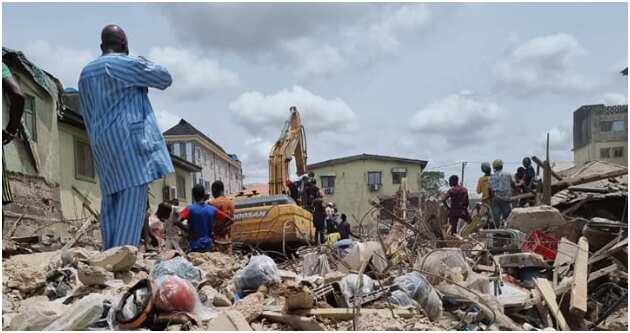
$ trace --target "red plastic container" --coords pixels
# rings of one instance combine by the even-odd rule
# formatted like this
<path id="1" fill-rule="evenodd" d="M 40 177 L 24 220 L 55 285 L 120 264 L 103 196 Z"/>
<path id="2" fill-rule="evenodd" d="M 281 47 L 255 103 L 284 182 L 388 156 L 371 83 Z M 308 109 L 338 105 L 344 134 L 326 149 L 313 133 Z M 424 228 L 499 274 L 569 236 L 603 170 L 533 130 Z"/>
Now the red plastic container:
<path id="1" fill-rule="evenodd" d="M 525 252 L 531 252 L 539 254 L 546 260 L 554 260 L 557 254 L 557 247 L 560 240 L 550 235 L 545 233 L 541 230 L 535 230 L 530 232 L 526 240 L 522 245 L 521 249 Z"/>

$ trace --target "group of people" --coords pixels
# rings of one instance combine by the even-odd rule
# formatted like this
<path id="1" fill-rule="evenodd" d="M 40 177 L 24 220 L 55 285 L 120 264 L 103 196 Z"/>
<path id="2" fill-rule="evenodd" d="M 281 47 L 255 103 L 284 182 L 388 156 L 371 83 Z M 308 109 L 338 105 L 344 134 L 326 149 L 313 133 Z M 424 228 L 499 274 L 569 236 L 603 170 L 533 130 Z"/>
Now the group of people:
<path id="1" fill-rule="evenodd" d="M 195 185 L 192 190 L 193 203 L 181 209 L 172 202 L 164 202 L 159 205 L 155 215 L 149 216 L 145 225 L 145 246 L 157 245 L 160 250 L 173 250 L 182 251 L 181 239 L 179 230 L 183 231 L 186 236 L 187 244 L 187 250 L 191 252 L 206 252 L 215 250 L 229 255 L 233 254 L 230 234 L 234 213 L 234 202 L 224 195 L 224 184 L 220 181 L 216 181 L 211 185 L 212 198 L 211 200 L 201 184 Z"/>
<path id="2" fill-rule="evenodd" d="M 503 161 L 499 159 L 492 161 L 492 168 L 489 162 L 481 163 L 481 170 L 483 174 L 478 180 L 477 185 L 476 192 L 481 195 L 482 207 L 490 207 L 492 214 L 494 226 L 498 228 L 502 227 L 504 222 L 510 214 L 512 209 L 512 197 L 514 193 L 527 193 L 535 190 L 535 183 L 536 173 L 533 168 L 530 157 L 525 157 L 522 161 L 522 166 L 519 167 L 514 177 L 503 170 Z M 450 200 L 450 205 L 447 204 L 449 212 L 449 221 L 451 234 L 456 234 L 461 228 L 460 220 L 466 223 L 470 223 L 472 219 L 469 210 L 469 201 L 468 190 L 460 183 L 458 175 L 453 175 L 449 177 L 449 191 L 442 197 L 443 201 Z M 521 200 L 517 204 L 521 206 L 529 203 Z"/>

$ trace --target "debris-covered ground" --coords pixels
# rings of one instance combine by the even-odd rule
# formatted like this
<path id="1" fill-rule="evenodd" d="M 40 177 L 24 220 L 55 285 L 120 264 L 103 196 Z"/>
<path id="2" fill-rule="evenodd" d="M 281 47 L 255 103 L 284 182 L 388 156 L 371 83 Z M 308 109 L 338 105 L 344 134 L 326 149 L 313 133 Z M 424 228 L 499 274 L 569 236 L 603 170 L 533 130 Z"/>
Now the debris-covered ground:
<path id="1" fill-rule="evenodd" d="M 21 254 L 6 248 L 17 245 L 6 241 L 3 250 L 3 330 L 110 330 L 114 329 L 193 330 L 592 330 L 627 330 L 627 184 L 612 178 L 605 182 L 558 185 L 552 206 L 538 205 L 514 209 L 502 229 L 487 229 L 483 215 L 474 215 L 473 220 L 479 227 L 461 230 L 460 235 L 449 236 L 429 221 L 441 213 L 407 207 L 404 193 L 400 192 L 384 232 L 320 246 L 303 246 L 285 253 L 236 246 L 233 257 L 217 252 L 200 253 L 148 252 L 127 246 L 100 252 L 95 245 Z M 373 202 L 375 208 L 384 209 L 379 203 Z"/>

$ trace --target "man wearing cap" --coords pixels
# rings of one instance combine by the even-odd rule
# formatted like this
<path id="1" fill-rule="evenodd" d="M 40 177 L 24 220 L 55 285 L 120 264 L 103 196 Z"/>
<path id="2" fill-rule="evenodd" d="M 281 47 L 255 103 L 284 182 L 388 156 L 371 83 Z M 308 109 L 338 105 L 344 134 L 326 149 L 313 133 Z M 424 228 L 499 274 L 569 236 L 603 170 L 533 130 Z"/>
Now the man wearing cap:
<path id="1" fill-rule="evenodd" d="M 512 207 L 511 208 L 512 186 L 513 184 L 512 177 L 509 173 L 503 172 L 503 164 L 502 160 L 496 159 L 492 164 L 494 171 L 493 175 L 489 179 L 489 188 L 494 219 L 497 226 L 501 226 L 503 221 L 510 215 Z"/>

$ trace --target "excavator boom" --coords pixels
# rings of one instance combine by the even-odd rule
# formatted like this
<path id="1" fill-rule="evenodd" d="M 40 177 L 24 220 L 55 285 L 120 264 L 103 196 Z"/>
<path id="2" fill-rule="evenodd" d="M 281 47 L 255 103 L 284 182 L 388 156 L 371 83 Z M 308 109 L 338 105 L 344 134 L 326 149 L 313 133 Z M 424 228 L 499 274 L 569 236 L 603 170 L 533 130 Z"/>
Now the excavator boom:
<path id="1" fill-rule="evenodd" d="M 292 106 L 290 109 L 290 117 L 282 131 L 280 136 L 272 148 L 269 157 L 269 194 L 272 195 L 287 193 L 287 182 L 289 179 L 289 162 L 295 157 L 297 175 L 306 174 L 306 160 L 307 158 L 305 132 L 299 114 L 296 107 Z"/>

